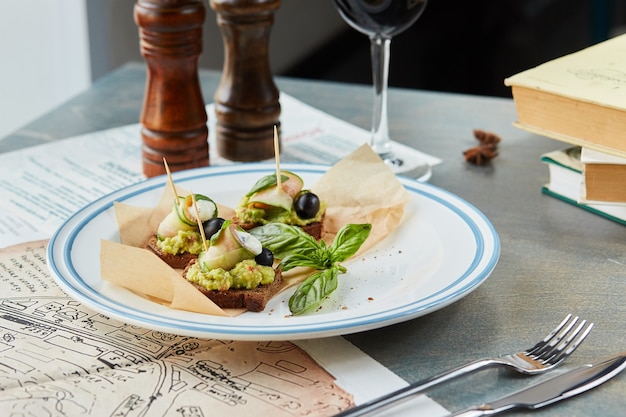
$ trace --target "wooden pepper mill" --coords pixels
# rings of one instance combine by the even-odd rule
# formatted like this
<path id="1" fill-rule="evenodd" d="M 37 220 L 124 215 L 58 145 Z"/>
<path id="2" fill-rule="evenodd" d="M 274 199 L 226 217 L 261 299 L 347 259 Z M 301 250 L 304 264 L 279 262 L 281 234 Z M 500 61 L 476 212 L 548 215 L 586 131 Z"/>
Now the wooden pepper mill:
<path id="1" fill-rule="evenodd" d="M 275 11 L 280 7 L 280 0 L 210 0 L 210 4 L 217 14 L 217 21 L 222 33 L 225 51 L 224 64 L 222 78 L 214 96 L 217 125 L 215 129 L 217 152 L 227 159 L 239 161 L 256 161 L 272 158 L 274 154 L 273 139 L 274 126 L 280 127 L 280 114 L 279 93 L 272 76 L 269 63 L 269 38 Z"/>
<path id="2" fill-rule="evenodd" d="M 202 50 L 202 26 L 205 19 L 206 10 L 202 0 L 137 0 L 134 9 L 134 17 L 140 33 L 140 47 L 147 64 L 147 84 L 140 121 L 142 125 L 142 141 L 143 173 L 149 177 L 165 173 L 163 158 L 165 157 L 171 170 L 175 171 L 209 165 L 207 117 L 198 76 L 198 58 Z"/>

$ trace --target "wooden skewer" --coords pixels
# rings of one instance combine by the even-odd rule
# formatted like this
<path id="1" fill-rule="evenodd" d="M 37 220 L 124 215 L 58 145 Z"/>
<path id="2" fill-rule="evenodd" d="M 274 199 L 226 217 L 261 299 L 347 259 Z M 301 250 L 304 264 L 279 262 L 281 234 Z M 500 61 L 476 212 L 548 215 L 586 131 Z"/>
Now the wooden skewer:
<path id="1" fill-rule="evenodd" d="M 171 187 L 173 193 L 173 197 L 176 203 L 178 197 L 176 188 L 174 184 L 170 170 L 165 157 L 163 157 L 164 166 L 166 171 L 169 183 Z"/>
<path id="2" fill-rule="evenodd" d="M 278 137 L 277 128 L 275 124 L 274 126 L 274 150 L 276 167 L 277 189 L 280 190 L 282 189 L 282 185 L 280 169 L 280 154 Z"/>
<path id="3" fill-rule="evenodd" d="M 195 198 L 195 196 L 192 191 L 191 193 L 192 203 L 195 211 L 196 219 L 201 236 L 204 249 L 205 253 L 208 249 L 208 246 L 202 223 L 200 219 L 199 211 L 197 205 Z"/>

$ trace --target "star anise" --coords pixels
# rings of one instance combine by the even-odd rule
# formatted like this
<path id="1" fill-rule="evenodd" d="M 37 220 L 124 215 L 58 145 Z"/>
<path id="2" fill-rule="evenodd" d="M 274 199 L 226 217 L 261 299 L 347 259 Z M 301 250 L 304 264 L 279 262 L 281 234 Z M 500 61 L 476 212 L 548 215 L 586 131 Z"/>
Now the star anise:
<path id="1" fill-rule="evenodd" d="M 495 149 L 500 141 L 501 140 L 499 136 L 491 132 L 484 131 L 479 129 L 473 129 L 473 133 L 475 137 L 479 142 L 481 146 L 486 147 L 490 149 Z"/>
<path id="2" fill-rule="evenodd" d="M 474 147 L 463 152 L 466 161 L 478 165 L 484 165 L 494 158 L 498 155 L 497 148 L 498 144 L 501 140 L 499 136 L 491 132 L 484 131 L 479 129 L 474 129 L 473 133 L 475 137 L 479 142 L 479 146 Z"/>
<path id="3" fill-rule="evenodd" d="M 482 146 L 477 146 L 463 152 L 466 161 L 478 165 L 484 165 L 496 156 L 497 156 L 497 152 Z"/>

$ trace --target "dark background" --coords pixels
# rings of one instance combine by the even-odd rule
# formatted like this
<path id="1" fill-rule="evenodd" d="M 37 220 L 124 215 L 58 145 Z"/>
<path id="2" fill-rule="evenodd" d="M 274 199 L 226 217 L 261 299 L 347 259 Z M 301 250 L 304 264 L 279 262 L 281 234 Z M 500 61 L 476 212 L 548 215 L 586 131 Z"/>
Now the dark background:
<path id="1" fill-rule="evenodd" d="M 390 86 L 483 95 L 510 97 L 510 89 L 503 85 L 504 78 L 541 63 L 596 43 L 621 32 L 626 16 L 626 0 L 429 0 L 426 10 L 413 26 L 393 39 L 391 43 L 391 64 L 389 82 Z M 336 81 L 371 84 L 369 41 L 367 37 L 346 25 L 346 29 L 332 40 L 281 75 Z"/>

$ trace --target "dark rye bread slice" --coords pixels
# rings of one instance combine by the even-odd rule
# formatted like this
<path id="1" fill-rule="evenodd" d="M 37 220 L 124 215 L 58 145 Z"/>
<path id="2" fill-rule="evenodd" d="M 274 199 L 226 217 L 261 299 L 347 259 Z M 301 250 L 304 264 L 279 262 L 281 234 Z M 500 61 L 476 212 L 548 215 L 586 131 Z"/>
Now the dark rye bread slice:
<path id="1" fill-rule="evenodd" d="M 267 303 L 280 289 L 283 281 L 281 268 L 275 270 L 275 277 L 273 283 L 266 285 L 262 285 L 254 289 L 231 289 L 222 291 L 214 290 L 208 290 L 196 283 L 191 284 L 221 308 L 245 309 L 254 312 L 259 312 L 264 310 Z M 187 269 L 197 261 L 193 260 L 185 269 L 182 275 L 186 277 Z"/>
<path id="2" fill-rule="evenodd" d="M 322 221 L 309 224 L 304 226 L 300 226 L 303 230 L 305 232 L 310 235 L 317 240 L 320 240 L 322 236 L 323 226 L 323 217 Z M 256 223 L 240 223 L 237 217 L 233 217 L 233 222 L 245 230 L 250 230 L 256 227 L 260 225 Z"/>
<path id="3" fill-rule="evenodd" d="M 171 267 L 177 269 L 184 269 L 188 265 L 190 261 L 197 259 L 197 255 L 189 253 L 174 255 L 164 252 L 158 247 L 157 242 L 157 238 L 154 234 L 147 243 L 146 247 L 152 251 Z"/>

